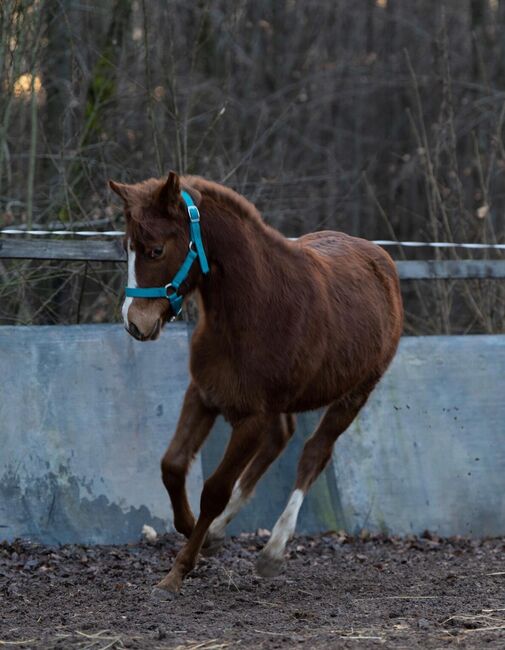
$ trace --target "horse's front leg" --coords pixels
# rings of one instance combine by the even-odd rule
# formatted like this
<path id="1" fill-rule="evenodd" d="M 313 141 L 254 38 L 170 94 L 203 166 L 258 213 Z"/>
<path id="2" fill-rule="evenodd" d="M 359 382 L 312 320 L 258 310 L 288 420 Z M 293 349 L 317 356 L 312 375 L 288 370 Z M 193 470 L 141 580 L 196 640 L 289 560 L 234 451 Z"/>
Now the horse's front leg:
<path id="1" fill-rule="evenodd" d="M 155 588 L 154 596 L 164 595 L 159 590 L 177 593 L 180 589 L 184 577 L 194 566 L 210 525 L 215 518 L 221 514 L 229 500 L 233 486 L 240 475 L 250 461 L 257 448 L 257 436 L 261 434 L 264 423 L 264 416 L 252 416 L 242 420 L 233 428 L 231 437 L 220 465 L 204 484 L 201 499 L 200 515 L 188 541 L 179 552 L 172 568 L 168 575 Z"/>
<path id="2" fill-rule="evenodd" d="M 186 490 L 186 477 L 192 461 L 211 430 L 217 415 L 217 411 L 205 405 L 196 386 L 192 382 L 186 392 L 181 412 L 175 433 L 170 444 L 161 461 L 162 479 L 171 500 L 174 518 L 174 526 L 177 531 L 189 538 L 194 527 L 195 520 L 188 501 Z"/>

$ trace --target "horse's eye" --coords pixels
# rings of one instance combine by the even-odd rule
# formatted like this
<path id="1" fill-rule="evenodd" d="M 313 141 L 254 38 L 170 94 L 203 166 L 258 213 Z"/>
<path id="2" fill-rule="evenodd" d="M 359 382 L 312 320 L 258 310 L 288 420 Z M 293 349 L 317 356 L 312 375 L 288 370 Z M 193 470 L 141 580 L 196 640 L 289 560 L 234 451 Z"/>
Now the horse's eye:
<path id="1" fill-rule="evenodd" d="M 155 247 L 149 251 L 149 257 L 153 259 L 160 258 L 163 253 L 163 247 Z"/>

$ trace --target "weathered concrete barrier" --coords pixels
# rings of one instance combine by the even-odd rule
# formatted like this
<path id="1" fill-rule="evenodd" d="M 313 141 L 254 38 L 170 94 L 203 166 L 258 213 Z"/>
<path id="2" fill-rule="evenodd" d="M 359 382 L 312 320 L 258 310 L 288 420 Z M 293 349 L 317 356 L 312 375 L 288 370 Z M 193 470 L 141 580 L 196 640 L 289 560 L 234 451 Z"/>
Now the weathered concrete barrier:
<path id="1" fill-rule="evenodd" d="M 404 337 L 397 358 L 353 429 L 344 435 L 337 446 L 333 461 L 344 527 L 354 531 L 362 527 L 402 534 L 419 533 L 427 529 L 446 535 L 492 536 L 505 534 L 505 336 Z"/>
<path id="2" fill-rule="evenodd" d="M 0 405 L 0 537 L 27 537 L 49 542 L 114 543 L 137 539 L 145 522 L 163 531 L 171 513 L 160 481 L 159 460 L 174 428 L 188 378 L 188 344 L 186 327 L 179 325 L 167 329 L 159 345 L 137 343 L 118 325 L 98 326 L 44 327 L 0 327 L 0 365 L 3 384 Z M 202 482 L 201 464 L 196 462 L 191 478 L 190 493 L 198 504 L 197 494 Z"/>
<path id="3" fill-rule="evenodd" d="M 137 343 L 117 325 L 54 327 L 0 327 L 0 366 L 2 389 L 0 396 L 0 539 L 20 536 L 47 542 L 117 543 L 136 540 L 146 522 L 160 531 L 172 529 L 169 503 L 159 476 L 159 460 L 173 432 L 188 379 L 188 331 L 183 323 L 167 327 L 158 343 Z M 305 532 L 341 528 L 356 532 L 363 528 L 396 533 L 418 533 L 427 528 L 443 534 L 505 535 L 505 337 L 499 336 L 403 338 L 396 359 L 354 426 L 337 441 L 333 461 L 313 488 L 302 509 L 298 529 Z M 302 444 L 318 420 L 318 412 L 298 416 L 297 431 L 288 449 L 264 477 L 255 497 L 230 527 L 231 532 L 272 526 L 288 498 Z M 219 421 L 194 465 L 189 482 L 190 499 L 196 511 L 203 479 L 217 463 L 228 438 L 227 424 Z"/>

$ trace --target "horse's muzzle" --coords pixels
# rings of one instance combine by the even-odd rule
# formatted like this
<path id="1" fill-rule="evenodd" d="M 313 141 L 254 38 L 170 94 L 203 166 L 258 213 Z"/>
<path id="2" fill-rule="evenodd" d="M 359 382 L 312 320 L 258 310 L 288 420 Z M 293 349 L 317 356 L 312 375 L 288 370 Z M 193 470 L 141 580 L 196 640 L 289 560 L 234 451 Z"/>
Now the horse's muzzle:
<path id="1" fill-rule="evenodd" d="M 159 336 L 161 329 L 161 319 L 158 319 L 150 333 L 146 335 L 141 333 L 137 326 L 133 323 L 129 322 L 127 327 L 125 327 L 126 331 L 134 338 L 139 341 L 152 341 L 156 340 Z"/>

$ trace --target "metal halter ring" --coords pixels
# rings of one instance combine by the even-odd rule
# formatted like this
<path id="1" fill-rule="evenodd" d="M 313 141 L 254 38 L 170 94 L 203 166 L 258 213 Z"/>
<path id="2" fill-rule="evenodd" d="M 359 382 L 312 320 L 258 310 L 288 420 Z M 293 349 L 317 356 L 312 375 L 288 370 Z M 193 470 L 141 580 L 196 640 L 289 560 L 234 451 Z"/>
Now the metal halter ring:
<path id="1" fill-rule="evenodd" d="M 173 286 L 171 282 L 165 285 L 165 290 L 166 298 L 168 299 L 169 297 L 168 292 L 169 288 L 172 288 L 173 290 Z M 176 293 L 177 293 L 176 289 L 175 292 Z"/>

